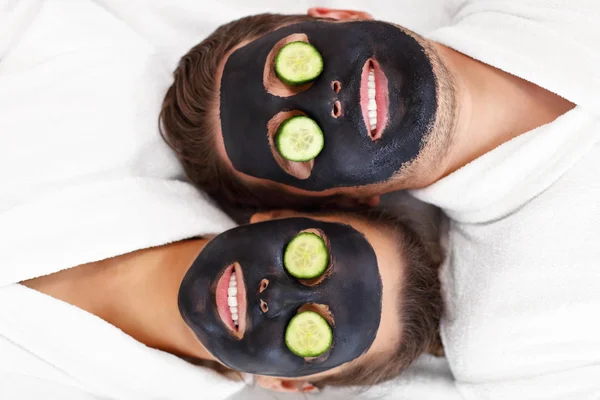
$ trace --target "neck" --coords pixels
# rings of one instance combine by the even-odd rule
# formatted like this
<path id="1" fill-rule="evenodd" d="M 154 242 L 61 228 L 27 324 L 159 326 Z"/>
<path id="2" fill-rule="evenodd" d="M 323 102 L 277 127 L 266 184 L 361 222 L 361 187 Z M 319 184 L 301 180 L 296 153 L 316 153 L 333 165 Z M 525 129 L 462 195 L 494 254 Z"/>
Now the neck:
<path id="1" fill-rule="evenodd" d="M 442 45 L 435 43 L 433 44 L 447 68 L 455 80 L 457 108 L 457 121 L 451 148 L 445 169 L 437 179 L 444 177 L 504 143 L 522 134 L 552 121 L 575 106 L 571 102 L 532 83 L 478 61 Z"/>
<path id="2" fill-rule="evenodd" d="M 155 248 L 147 249 L 61 271 L 54 274 L 23 282 L 24 285 L 69 303 L 94 314 L 120 329 L 137 340 L 151 347 L 181 356 L 211 360 L 215 360 L 197 339 L 180 315 L 177 302 L 179 287 L 185 274 L 205 244 L 207 240 L 190 240 Z"/>

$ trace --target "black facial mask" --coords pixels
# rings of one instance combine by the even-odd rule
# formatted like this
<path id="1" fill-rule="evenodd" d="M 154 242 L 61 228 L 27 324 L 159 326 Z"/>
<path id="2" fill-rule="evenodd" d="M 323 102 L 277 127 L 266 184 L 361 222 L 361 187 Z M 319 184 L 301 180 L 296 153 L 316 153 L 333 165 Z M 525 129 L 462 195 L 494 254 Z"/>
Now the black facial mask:
<path id="1" fill-rule="evenodd" d="M 290 218 L 237 227 L 212 239 L 201 252 L 188 271 L 180 287 L 178 302 L 182 317 L 208 351 L 229 368 L 248 373 L 285 377 L 300 377 L 325 371 L 357 358 L 369 349 L 375 338 L 380 323 L 382 298 L 382 283 L 374 250 L 363 235 L 348 225 L 324 222 L 303 218 Z M 333 332 L 333 346 L 325 357 L 308 361 L 292 353 L 285 345 L 284 338 L 287 325 L 300 308 L 310 302 L 328 306 L 334 319 Z M 287 273 L 283 265 L 283 253 L 287 243 L 301 231 L 313 228 L 321 231 L 330 243 L 331 273 L 321 282 L 313 286 L 307 286 Z M 243 273 L 247 304 L 245 333 L 242 339 L 235 338 L 220 319 L 216 304 L 216 287 L 224 269 L 235 262 L 239 262 Z M 262 279 L 269 279 L 268 287 L 260 294 L 259 289 Z M 260 306 L 260 299 L 267 303 L 268 311 L 264 313 Z"/>
<path id="2" fill-rule="evenodd" d="M 423 49 L 416 40 L 395 26 L 383 22 L 369 21 L 338 23 L 319 21 L 308 21 L 288 26 L 270 33 L 233 52 L 226 62 L 221 82 L 220 103 L 221 128 L 227 154 L 236 170 L 251 176 L 270 180 L 310 191 L 319 191 L 336 187 L 351 187 L 383 182 L 391 178 L 404 164 L 413 160 L 419 153 L 434 121 L 436 110 L 436 85 L 432 66 Z M 276 162 L 269 146 L 266 123 L 280 111 L 300 110 L 316 121 L 324 133 L 326 146 L 316 158 L 310 178 L 302 180 L 286 173 Z M 324 70 L 309 88 L 302 92 L 286 98 L 274 96 L 267 92 L 262 81 L 267 55 L 279 40 L 293 33 L 304 33 L 324 58 Z M 366 126 L 360 102 L 361 73 L 366 62 L 372 58 L 377 60 L 388 80 L 389 100 L 388 121 L 381 138 L 373 141 Z M 330 114 L 336 100 L 340 100 L 343 115 L 336 119 Z M 336 94 L 332 87 L 332 81 L 341 82 L 341 91 Z"/>

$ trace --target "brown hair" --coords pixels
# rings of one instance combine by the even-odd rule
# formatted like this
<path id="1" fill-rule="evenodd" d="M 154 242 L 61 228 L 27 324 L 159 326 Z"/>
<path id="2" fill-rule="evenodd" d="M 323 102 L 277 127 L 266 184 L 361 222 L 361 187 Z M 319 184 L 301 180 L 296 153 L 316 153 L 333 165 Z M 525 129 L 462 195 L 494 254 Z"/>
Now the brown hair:
<path id="1" fill-rule="evenodd" d="M 213 114 L 218 111 L 218 83 L 215 78 L 220 64 L 229 51 L 241 42 L 259 37 L 284 25 L 316 19 L 307 15 L 292 15 L 262 14 L 247 17 L 231 22 L 220 27 L 208 37 L 189 51 L 180 61 L 174 73 L 174 81 L 166 93 L 161 109 L 159 129 L 163 138 L 176 153 L 188 178 L 193 184 L 221 202 L 230 206 L 265 208 L 281 207 L 281 205 L 314 206 L 315 199 L 308 196 L 293 195 L 266 185 L 257 184 L 250 187 L 241 180 L 217 152 L 217 135 Z M 333 202 L 343 196 L 333 196 L 318 199 L 319 202 Z"/>
<path id="2" fill-rule="evenodd" d="M 407 368 L 422 352 L 431 352 L 437 355 L 443 352 L 439 332 L 439 323 L 444 309 L 438 272 L 444 256 L 439 239 L 439 232 L 442 215 L 438 210 L 433 217 L 432 232 L 423 232 L 424 226 L 409 213 L 393 214 L 379 210 L 373 210 L 354 214 L 370 223 L 395 234 L 399 253 L 404 261 L 404 269 L 400 282 L 398 317 L 401 325 L 401 334 L 397 349 L 384 354 L 371 355 L 366 359 L 351 363 L 339 373 L 315 382 L 319 386 L 371 386 L 395 378 Z"/>

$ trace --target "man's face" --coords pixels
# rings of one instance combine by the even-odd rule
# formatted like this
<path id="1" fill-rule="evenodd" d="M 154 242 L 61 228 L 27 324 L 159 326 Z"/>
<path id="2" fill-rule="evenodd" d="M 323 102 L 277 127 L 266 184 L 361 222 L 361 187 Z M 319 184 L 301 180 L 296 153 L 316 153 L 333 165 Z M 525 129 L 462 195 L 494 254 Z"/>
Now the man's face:
<path id="1" fill-rule="evenodd" d="M 179 291 L 179 308 L 184 319 L 202 343 L 217 360 L 235 370 L 255 374 L 294 378 L 312 376 L 334 370 L 342 365 L 358 358 L 372 348 L 376 351 L 393 348 L 400 334 L 395 301 L 402 264 L 396 243 L 377 230 L 361 223 L 349 225 L 337 219 L 322 220 L 296 217 L 269 221 L 238 227 L 219 235 L 206 245 L 186 274 Z M 315 359 L 302 358 L 287 348 L 284 339 L 287 326 L 293 317 L 304 310 L 315 311 L 327 320 L 333 331 L 332 348 L 324 355 Z M 326 241 L 330 254 L 330 262 L 322 276 L 311 281 L 296 279 L 288 273 L 283 264 L 283 253 L 287 243 L 301 232 L 311 232 L 319 235 Z M 227 298 L 231 274 L 236 276 L 236 304 L 233 312 Z M 238 315 L 238 326 L 234 323 L 232 312 Z"/>
<path id="2" fill-rule="evenodd" d="M 265 181 L 310 193 L 329 192 L 340 189 L 386 185 L 403 168 L 415 161 L 422 151 L 436 120 L 438 98 L 435 73 L 425 50 L 413 36 L 390 24 L 375 21 L 331 22 L 314 20 L 286 26 L 263 36 L 234 50 L 225 61 L 220 82 L 220 123 L 225 155 L 236 171 L 248 179 Z M 315 159 L 307 162 L 293 162 L 284 159 L 274 144 L 274 138 L 280 125 L 291 116 L 304 114 L 315 120 L 323 132 L 325 141 L 324 148 Z M 280 81 L 274 71 L 274 59 L 281 48 L 291 41 L 304 41 L 313 45 L 323 57 L 324 71 L 311 83 L 298 87 L 291 87 Z M 374 83 L 369 84 L 369 75 Z"/>

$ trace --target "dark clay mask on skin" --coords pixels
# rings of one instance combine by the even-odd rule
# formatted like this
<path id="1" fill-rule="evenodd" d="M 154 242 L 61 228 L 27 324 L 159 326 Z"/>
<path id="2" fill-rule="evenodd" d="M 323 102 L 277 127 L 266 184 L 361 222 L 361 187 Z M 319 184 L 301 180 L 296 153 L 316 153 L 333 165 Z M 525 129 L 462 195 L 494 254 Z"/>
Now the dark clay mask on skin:
<path id="1" fill-rule="evenodd" d="M 368 350 L 374 341 L 381 319 L 382 284 L 375 252 L 363 235 L 348 225 L 318 221 L 306 218 L 291 218 L 247 225 L 235 228 L 217 236 L 206 245 L 188 271 L 180 287 L 178 302 L 182 317 L 208 351 L 224 364 L 235 370 L 248 373 L 284 377 L 301 377 L 325 371 L 355 359 Z M 301 307 L 310 303 L 327 305 L 333 317 L 333 347 L 323 356 L 310 361 L 295 355 L 285 346 L 284 335 L 288 324 Z M 308 286 L 286 272 L 283 263 L 283 253 L 288 242 L 302 231 L 316 228 L 329 240 L 331 261 L 327 277 L 318 284 Z M 236 262 L 240 264 L 243 275 L 247 306 L 245 335 L 239 339 L 225 326 L 218 312 L 216 302 L 216 287 L 226 267 Z M 269 279 L 268 287 L 259 294 L 262 279 Z M 269 305 L 266 313 L 261 310 L 261 299 Z"/>
<path id="2" fill-rule="evenodd" d="M 383 22 L 371 21 L 336 23 L 320 21 L 308 21 L 288 26 L 270 33 L 233 52 L 226 62 L 221 82 L 220 103 L 221 128 L 227 154 L 235 169 L 250 176 L 261 178 L 312 191 L 320 191 L 336 187 L 352 187 L 387 181 L 406 164 L 417 157 L 434 121 L 437 106 L 435 78 L 430 61 L 417 41 L 397 27 Z M 299 179 L 285 172 L 276 162 L 270 150 L 267 133 L 267 122 L 280 111 L 300 110 L 317 122 L 324 133 L 325 143 L 323 150 L 315 159 L 311 175 L 306 179 Z M 324 70 L 308 89 L 289 97 L 279 97 L 269 94 L 264 87 L 263 73 L 267 56 L 278 41 L 294 33 L 304 33 L 321 54 L 324 61 Z M 364 120 L 360 102 L 361 74 L 368 59 L 376 59 L 388 81 L 389 99 L 388 121 L 381 137 L 374 141 Z M 342 115 L 336 119 L 331 113 L 334 102 L 340 100 Z M 332 81 L 339 81 L 342 89 L 336 94 L 332 87 Z"/>

